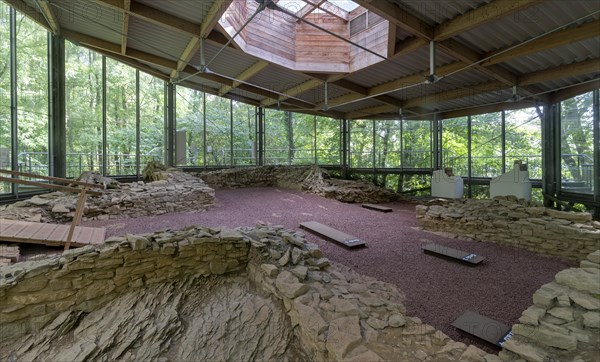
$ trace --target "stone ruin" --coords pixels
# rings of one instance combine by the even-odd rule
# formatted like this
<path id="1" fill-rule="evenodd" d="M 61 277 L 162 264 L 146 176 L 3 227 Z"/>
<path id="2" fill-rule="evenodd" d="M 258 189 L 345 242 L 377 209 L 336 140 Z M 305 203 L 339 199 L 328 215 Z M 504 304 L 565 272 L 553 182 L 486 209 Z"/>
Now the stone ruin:
<path id="1" fill-rule="evenodd" d="M 177 212 L 203 211 L 214 204 L 214 190 L 206 185 L 202 180 L 192 175 L 174 169 L 170 169 L 165 171 L 161 171 L 157 181 L 147 182 L 119 183 L 112 179 L 104 177 L 98 178 L 95 173 L 84 173 L 82 181 L 110 185 L 108 189 L 102 190 L 102 196 L 88 196 L 84 209 L 83 220 L 100 220 L 141 217 Z M 4 206 L 0 206 L 0 218 L 5 219 L 40 222 L 63 223 L 72 221 L 77 203 L 78 195 L 61 192 L 54 192 L 35 196 L 29 199 Z"/>
<path id="2" fill-rule="evenodd" d="M 539 206 L 534 203 L 508 196 L 501 196 L 491 199 L 437 200 L 416 207 L 417 221 L 425 229 L 481 241 L 489 241 L 526 249 L 537 253 L 577 260 L 585 260 L 588 254 L 600 249 L 600 222 L 592 220 L 592 215 L 588 213 L 565 212 Z"/>
<path id="3" fill-rule="evenodd" d="M 302 233 L 275 226 L 260 225 L 254 228 L 228 229 L 193 227 L 182 230 L 110 238 L 105 244 L 66 251 L 62 255 L 41 257 L 0 269 L 0 360 L 236 360 L 455 361 L 514 361 L 591 360 L 599 347 L 599 285 L 592 279 L 600 275 L 600 251 L 592 254 L 582 266 L 558 273 L 554 282 L 544 286 L 533 295 L 534 306 L 523 313 L 514 338 L 499 355 L 489 354 L 476 347 L 453 341 L 442 332 L 406 314 L 403 295 L 392 285 L 360 275 L 345 267 L 330 263 L 315 244 L 307 242 Z"/>
<path id="4" fill-rule="evenodd" d="M 327 171 L 317 166 L 262 166 L 258 167 L 226 169 L 217 171 L 202 172 L 197 175 L 213 188 L 273 187 L 278 187 L 298 190 L 349 203 L 383 203 L 397 200 L 399 195 L 389 190 L 377 186 L 370 182 L 338 179 L 331 177 Z"/>

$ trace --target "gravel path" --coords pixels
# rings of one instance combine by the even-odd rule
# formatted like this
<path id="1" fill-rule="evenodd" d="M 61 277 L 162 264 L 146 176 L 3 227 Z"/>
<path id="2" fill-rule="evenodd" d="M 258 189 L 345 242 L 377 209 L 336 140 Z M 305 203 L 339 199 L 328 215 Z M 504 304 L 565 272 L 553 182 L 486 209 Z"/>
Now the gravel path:
<path id="1" fill-rule="evenodd" d="M 319 245 L 327 258 L 351 267 L 361 273 L 396 285 L 406 296 L 407 315 L 415 316 L 441 330 L 457 341 L 474 344 L 492 353 L 496 349 L 451 327 L 451 322 L 465 311 L 471 310 L 509 325 L 516 323 L 522 312 L 532 304 L 532 295 L 542 285 L 551 281 L 556 273 L 575 264 L 560 259 L 538 255 L 524 250 L 485 242 L 475 242 L 449 238 L 418 230 L 415 216 L 414 205 L 400 202 L 384 204 L 394 209 L 392 213 L 383 213 L 362 208 L 359 204 L 347 204 L 310 194 L 274 188 L 248 188 L 216 191 L 216 205 L 208 211 L 172 214 L 134 219 L 86 222 L 86 226 L 107 226 L 107 236 L 149 232 L 171 228 L 176 229 L 192 225 L 233 227 L 254 226 L 259 222 L 278 224 L 294 230 L 302 221 L 317 221 L 367 241 L 368 247 L 355 250 L 348 250 L 331 242 L 323 240 L 307 232 L 307 239 Z M 421 253 L 420 246 L 429 241 L 486 256 L 483 265 L 472 267 Z"/>

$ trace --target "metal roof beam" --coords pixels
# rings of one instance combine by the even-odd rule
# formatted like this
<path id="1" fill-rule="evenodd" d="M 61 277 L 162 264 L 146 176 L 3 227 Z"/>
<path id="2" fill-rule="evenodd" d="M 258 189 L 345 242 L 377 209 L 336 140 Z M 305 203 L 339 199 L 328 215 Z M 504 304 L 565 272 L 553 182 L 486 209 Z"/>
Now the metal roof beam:
<path id="1" fill-rule="evenodd" d="M 496 20 L 540 3 L 545 0 L 521 0 L 517 1 L 511 0 L 496 0 L 479 7 L 440 24 L 434 28 L 434 40 L 441 41 L 477 27 Z"/>

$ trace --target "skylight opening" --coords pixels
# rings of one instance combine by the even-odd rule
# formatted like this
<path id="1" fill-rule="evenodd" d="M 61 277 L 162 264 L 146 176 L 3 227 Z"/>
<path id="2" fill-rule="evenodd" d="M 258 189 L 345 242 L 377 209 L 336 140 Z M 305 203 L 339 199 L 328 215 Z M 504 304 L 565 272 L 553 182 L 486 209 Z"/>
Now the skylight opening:
<path id="1" fill-rule="evenodd" d="M 359 5 L 349 0 L 328 0 L 328 2 L 333 4 L 346 11 L 350 12 L 356 9 Z"/>

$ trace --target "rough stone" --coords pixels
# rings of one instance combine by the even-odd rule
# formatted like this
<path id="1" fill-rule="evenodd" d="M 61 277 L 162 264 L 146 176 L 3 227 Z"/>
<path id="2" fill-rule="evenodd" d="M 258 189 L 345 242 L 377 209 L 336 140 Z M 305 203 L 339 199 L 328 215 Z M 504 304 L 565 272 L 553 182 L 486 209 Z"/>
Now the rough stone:
<path id="1" fill-rule="evenodd" d="M 394 314 L 390 316 L 388 320 L 388 324 L 392 327 L 396 327 L 395 328 L 403 326 L 406 324 L 406 320 L 403 315 L 398 314 Z"/>
<path id="2" fill-rule="evenodd" d="M 326 347 L 331 356 L 335 360 L 341 360 L 353 349 L 360 344 L 362 339 L 360 329 L 359 320 L 359 316 L 347 316 L 332 320 L 329 326 L 328 336 L 327 338 Z"/>
<path id="3" fill-rule="evenodd" d="M 594 263 L 599 264 L 600 264 L 600 250 L 598 250 L 594 252 L 589 254 L 587 257 L 588 260 Z"/>
<path id="4" fill-rule="evenodd" d="M 278 290 L 286 297 L 292 299 L 297 297 L 307 292 L 309 288 L 306 284 L 300 283 L 297 278 L 290 272 L 285 270 L 280 272 L 275 280 L 275 284 Z"/>
<path id="5" fill-rule="evenodd" d="M 594 294 L 600 294 L 600 272 L 596 273 L 591 273 L 586 270 L 577 268 L 571 268 L 562 271 L 555 275 L 555 279 L 557 283 L 564 285 L 582 292 L 588 292 Z"/>
<path id="6" fill-rule="evenodd" d="M 520 342 L 514 339 L 507 341 L 503 346 L 506 350 L 510 351 L 520 356 L 528 361 L 535 362 L 544 362 L 548 360 L 548 354 L 541 349 L 530 344 L 526 343 Z"/>
<path id="7" fill-rule="evenodd" d="M 271 277 L 275 277 L 278 273 L 279 270 L 278 269 L 275 265 L 271 264 L 262 264 L 261 267 L 261 269 L 265 272 L 267 276 Z"/>
<path id="8" fill-rule="evenodd" d="M 585 327 L 592 328 L 600 328 L 600 312 L 595 311 L 593 312 L 587 312 L 583 314 L 583 322 Z"/>
<path id="9" fill-rule="evenodd" d="M 584 308 L 588 310 L 596 310 L 600 309 L 600 299 L 587 294 L 576 291 L 569 291 L 569 296 L 573 302 Z"/>
<path id="10" fill-rule="evenodd" d="M 573 311 L 571 308 L 565 307 L 556 307 L 549 310 L 548 309 L 548 313 L 553 316 L 567 321 L 573 321 L 574 319 L 573 315 Z"/>
<path id="11" fill-rule="evenodd" d="M 529 308 L 524 311 L 519 319 L 520 322 L 524 324 L 535 325 L 536 327 L 539 323 L 539 319 L 544 316 L 545 312 L 546 314 L 546 309 L 542 307 L 540 307 L 533 305 L 535 306 L 530 306 Z"/>

